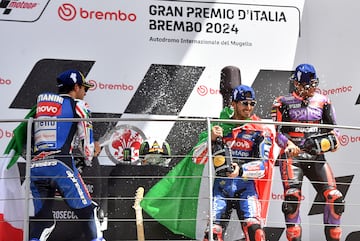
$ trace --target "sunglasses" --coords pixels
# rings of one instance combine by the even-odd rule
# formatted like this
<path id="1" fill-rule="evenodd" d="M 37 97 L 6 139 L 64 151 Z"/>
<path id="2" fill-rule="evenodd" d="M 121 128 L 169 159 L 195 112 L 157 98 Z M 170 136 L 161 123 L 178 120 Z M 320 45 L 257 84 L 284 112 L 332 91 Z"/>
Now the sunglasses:
<path id="1" fill-rule="evenodd" d="M 86 93 L 89 89 L 90 88 L 83 85 L 78 84 L 78 85 L 80 88 L 84 88 L 84 89 Z"/>
<path id="2" fill-rule="evenodd" d="M 300 83 L 303 87 L 307 89 L 312 88 L 314 88 L 318 86 L 319 84 L 319 80 L 317 79 L 310 79 L 312 80 L 308 83 L 304 82 L 300 82 Z"/>
<path id="3" fill-rule="evenodd" d="M 244 106 L 248 106 L 249 105 L 253 107 L 256 105 L 256 101 L 238 101 Z"/>

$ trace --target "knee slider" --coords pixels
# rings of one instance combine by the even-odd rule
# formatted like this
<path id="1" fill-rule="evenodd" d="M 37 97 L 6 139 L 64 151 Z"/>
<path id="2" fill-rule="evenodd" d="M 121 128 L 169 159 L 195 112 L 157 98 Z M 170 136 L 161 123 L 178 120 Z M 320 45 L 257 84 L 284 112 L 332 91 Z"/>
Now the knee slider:
<path id="1" fill-rule="evenodd" d="M 250 240 L 261 241 L 265 241 L 265 234 L 260 225 L 258 224 L 252 224 L 248 227 L 248 231 L 250 238 Z"/>
<path id="2" fill-rule="evenodd" d="M 296 213 L 299 207 L 301 198 L 301 193 L 299 189 L 292 188 L 288 190 L 287 190 L 285 194 L 285 198 L 283 203 L 282 206 L 282 211 L 285 215 L 292 214 Z"/>
<path id="3" fill-rule="evenodd" d="M 255 223 L 246 223 L 244 226 L 249 234 L 253 235 L 255 234 L 257 230 L 261 229 L 261 226 L 259 224 Z"/>
<path id="4" fill-rule="evenodd" d="M 338 215 L 341 215 L 345 210 L 345 201 L 342 194 L 339 190 L 335 189 L 331 189 L 333 190 L 326 190 L 324 193 L 325 198 L 327 203 L 329 203 L 333 208 L 334 213 Z"/>

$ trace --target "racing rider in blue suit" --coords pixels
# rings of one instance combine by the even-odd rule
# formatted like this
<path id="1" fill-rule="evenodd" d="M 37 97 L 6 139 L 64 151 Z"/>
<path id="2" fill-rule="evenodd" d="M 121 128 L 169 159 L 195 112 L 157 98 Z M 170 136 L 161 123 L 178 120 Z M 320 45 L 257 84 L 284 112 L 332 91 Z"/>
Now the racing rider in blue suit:
<path id="1" fill-rule="evenodd" d="M 101 236 L 96 224 L 94 213 L 94 209 L 90 195 L 75 165 L 72 155 L 73 142 L 75 137 L 80 140 L 81 148 L 85 157 L 86 161 L 90 162 L 93 158 L 94 152 L 93 130 L 91 121 L 85 120 L 77 122 L 75 121 L 52 121 L 52 119 L 67 118 L 83 118 L 85 119 L 89 117 L 89 109 L 85 102 L 81 101 L 86 93 L 86 88 L 92 87 L 91 83 L 86 82 L 82 73 L 76 70 L 69 70 L 62 73 L 57 77 L 58 89 L 59 94 L 49 93 L 44 93 L 39 95 L 37 99 L 36 113 L 34 125 L 33 142 L 33 157 L 31 163 L 31 188 L 35 211 L 34 219 L 31 226 L 30 241 L 46 241 L 55 227 L 52 214 L 52 209 L 56 190 L 58 190 L 63 197 L 65 202 L 74 212 L 82 223 L 83 230 L 86 240 L 93 241 L 97 241 L 104 240 Z"/>
<path id="2" fill-rule="evenodd" d="M 264 177 L 269 177 L 268 172 L 272 172 L 272 166 L 271 161 L 273 149 L 273 135 L 271 130 L 264 125 L 255 123 L 237 124 L 220 123 L 219 125 L 214 125 L 211 130 L 211 139 L 213 143 L 220 137 L 225 146 L 229 147 L 232 158 L 224 157 L 229 161 L 219 158 L 213 148 L 215 173 L 216 175 L 213 187 L 213 234 L 214 240 L 223 241 L 223 233 L 227 225 L 232 210 L 235 209 L 240 220 L 242 229 L 244 233 L 246 241 L 266 241 L 262 225 L 264 220 L 262 216 L 261 204 L 256 181 Z M 253 114 L 254 107 L 256 103 L 254 89 L 245 85 L 240 85 L 233 90 L 231 107 L 232 106 L 233 112 L 230 118 L 236 120 L 253 120 L 260 121 L 260 118 Z M 209 229 L 205 233 L 204 241 L 209 241 Z M 230 110 L 226 107 L 223 111 Z M 227 172 L 222 170 L 226 170 L 225 165 L 227 165 Z M 265 189 L 269 190 L 268 185 Z"/>

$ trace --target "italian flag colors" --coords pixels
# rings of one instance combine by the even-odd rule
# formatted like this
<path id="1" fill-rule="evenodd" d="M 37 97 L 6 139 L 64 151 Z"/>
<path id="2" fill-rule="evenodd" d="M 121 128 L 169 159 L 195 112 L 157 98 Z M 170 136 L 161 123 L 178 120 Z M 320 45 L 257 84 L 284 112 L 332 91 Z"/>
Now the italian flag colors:
<path id="1" fill-rule="evenodd" d="M 183 159 L 163 178 L 148 191 L 141 202 L 141 206 L 146 213 L 175 234 L 183 235 L 192 239 L 202 238 L 209 218 L 209 210 L 211 199 L 209 196 L 209 186 L 207 154 L 207 132 L 202 132 L 199 137 L 199 141 L 188 155 Z M 255 184 L 261 201 L 262 209 L 261 215 L 265 224 L 268 209 L 271 187 L 273 168 L 275 161 L 271 152 L 267 168 L 269 170 L 264 178 L 257 180 Z M 225 108 L 220 116 L 223 119 L 229 119 L 232 113 L 229 108 Z M 223 128 L 225 134 L 233 130 L 234 124 L 220 124 Z M 253 120 L 259 120 L 255 115 Z"/>
<path id="2" fill-rule="evenodd" d="M 0 226 L 0 241 L 22 241 L 23 237 L 25 197 L 21 182 L 17 161 L 22 154 L 25 146 L 26 140 L 27 122 L 22 122 L 17 126 L 13 132 L 13 136 L 6 148 L 4 154 L 0 159 Z M 25 119 L 35 116 L 36 109 L 34 106 L 26 116 Z"/>

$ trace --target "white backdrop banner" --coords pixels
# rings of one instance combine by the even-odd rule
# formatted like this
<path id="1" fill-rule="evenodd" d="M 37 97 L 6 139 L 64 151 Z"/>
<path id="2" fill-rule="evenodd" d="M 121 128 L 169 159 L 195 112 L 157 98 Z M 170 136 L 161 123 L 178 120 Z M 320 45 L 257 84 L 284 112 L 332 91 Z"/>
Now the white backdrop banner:
<path id="1" fill-rule="evenodd" d="M 147 118 L 218 117 L 223 104 L 219 84 L 221 70 L 226 66 L 235 66 L 240 69 L 242 83 L 255 87 L 259 103 L 257 113 L 264 118 L 268 118 L 271 104 L 274 98 L 289 91 L 288 77 L 295 64 L 295 56 L 303 29 L 312 27 L 302 20 L 304 1 L 277 0 L 227 1 L 187 1 L 145 0 L 141 2 L 126 0 L 87 1 L 40 1 L 5 1 L 0 6 L 0 27 L 2 34 L 2 47 L 0 61 L 0 119 L 23 118 L 35 101 L 36 95 L 45 90 L 55 90 L 55 76 L 67 68 L 77 68 L 84 72 L 88 81 L 96 86 L 87 93 L 86 100 L 90 105 L 95 117 Z M 338 152 L 329 154 L 328 158 L 339 180 L 349 183 L 358 171 L 349 169 L 344 163 L 354 158 L 344 159 L 357 146 L 350 142 L 360 134 L 351 130 L 343 130 L 343 145 Z M 325 240 L 322 229 L 317 227 L 322 224 L 322 215 L 309 213 L 316 195 L 310 184 L 305 182 L 303 191 L 302 218 L 304 223 L 313 225 L 304 225 L 304 240 L 312 240 L 310 234 L 318 240 Z M 351 83 L 322 82 L 322 76 L 326 74 L 321 68 L 318 74 L 320 78 L 319 91 L 333 98 L 334 105 L 340 109 L 345 100 L 353 99 Z M 276 169 L 269 214 L 268 227 L 284 228 L 283 216 L 281 212 L 282 194 L 280 178 Z M 131 122 L 132 129 L 141 133 L 143 139 L 154 136 L 169 137 L 175 123 L 141 122 Z M 11 137 L 15 123 L 0 122 L 0 151 L 4 150 Z M 349 213 L 356 207 L 347 207 L 343 219 L 345 237 L 356 229 L 350 225 L 358 223 Z M 113 158 L 108 157 L 115 151 L 106 147 L 102 153 L 105 157 L 100 160 L 103 165 L 114 165 Z M 104 131 L 97 134 L 104 143 L 113 137 Z M 350 188 L 347 203 L 352 203 L 357 193 Z M 339 116 L 338 123 L 344 122 L 345 117 Z M 284 232 L 278 240 L 286 240 Z M 335 161 L 341 158 L 341 163 Z"/>

